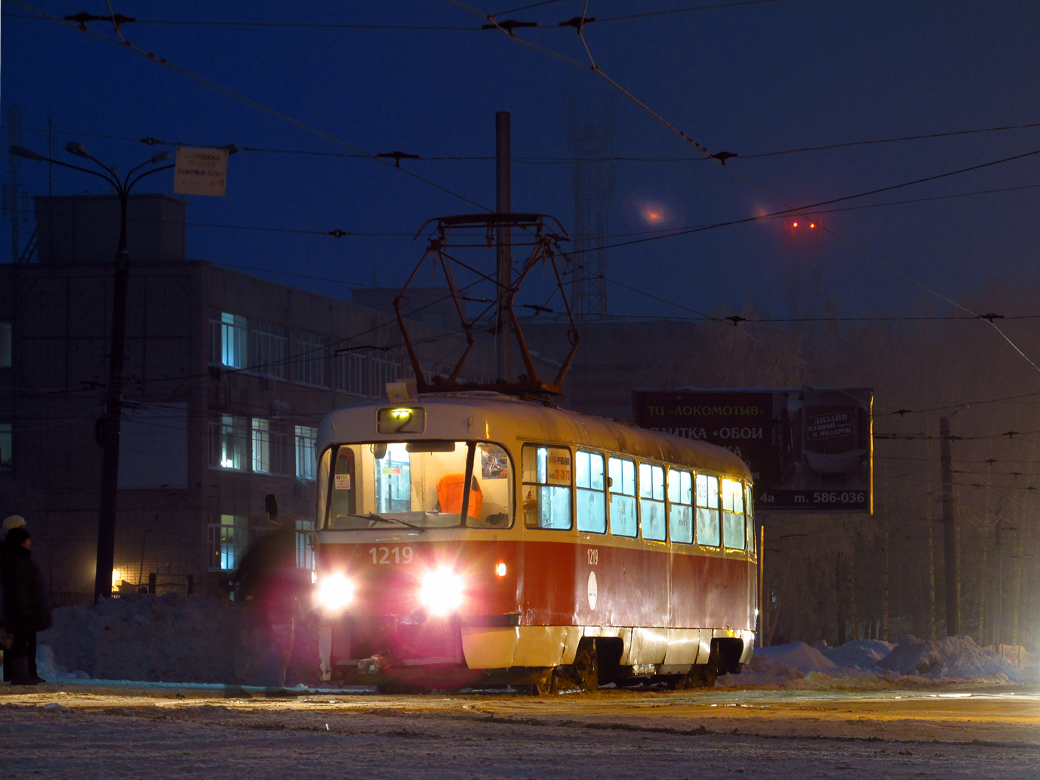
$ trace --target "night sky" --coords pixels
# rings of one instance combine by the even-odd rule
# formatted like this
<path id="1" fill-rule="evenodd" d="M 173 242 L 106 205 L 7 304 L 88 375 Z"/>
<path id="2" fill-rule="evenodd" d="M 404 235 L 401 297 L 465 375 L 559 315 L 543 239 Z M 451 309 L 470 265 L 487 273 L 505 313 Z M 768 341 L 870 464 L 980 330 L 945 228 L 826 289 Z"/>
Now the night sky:
<path id="1" fill-rule="evenodd" d="M 574 212 L 566 121 L 568 96 L 596 112 L 613 102 L 616 119 L 614 150 L 616 161 L 616 195 L 610 208 L 610 243 L 625 243 L 636 233 L 742 220 L 783 208 L 826 201 L 1040 150 L 1040 126 L 759 157 L 792 149 L 1040 123 L 1040 2 L 896 2 L 780 0 L 644 15 L 709 3 L 591 1 L 584 36 L 598 67 L 637 99 L 709 151 L 739 153 L 724 170 L 594 73 L 574 28 L 556 25 L 583 12 L 579 0 L 560 0 L 497 17 L 539 22 L 540 28 L 518 30 L 517 38 L 555 52 L 575 64 L 481 27 L 487 20 L 452 2 L 313 3 L 111 2 L 115 12 L 140 19 L 122 28 L 124 39 L 204 81 L 196 80 L 121 46 L 110 24 L 92 21 L 89 34 L 34 14 L 108 13 L 104 1 L 34 3 L 2 2 L 2 109 L 22 107 L 25 146 L 47 154 L 47 117 L 53 117 L 55 157 L 77 163 L 63 145 L 78 139 L 98 158 L 127 169 L 161 149 L 137 142 L 146 137 L 193 146 L 222 145 L 325 154 L 248 151 L 231 156 L 226 198 L 189 197 L 188 255 L 294 285 L 348 298 L 352 286 L 400 286 L 425 247 L 410 238 L 428 217 L 478 211 L 477 207 L 386 164 L 350 154 L 402 151 L 426 157 L 479 157 L 475 160 L 404 160 L 402 167 L 487 208 L 494 209 L 494 112 L 512 112 L 513 210 L 548 213 L 570 228 Z M 785 250 L 778 219 L 744 223 L 610 249 L 608 271 L 609 313 L 682 317 L 749 306 L 779 316 L 813 310 L 826 299 L 843 314 L 915 314 L 942 301 L 877 263 L 878 258 L 944 295 L 970 305 L 973 291 L 990 277 L 1032 278 L 1040 232 L 1040 154 L 827 207 L 855 207 L 992 190 L 1006 191 L 819 214 L 830 234 L 810 251 Z M 53 193 L 102 192 L 101 180 L 55 167 Z M 19 179 L 32 195 L 47 194 L 47 166 L 23 160 Z M 172 174 L 159 174 L 138 191 L 172 192 Z M 336 229 L 394 235 L 330 237 L 314 233 Z M 483 15 L 516 7 L 471 0 Z M 281 118 L 215 88 L 258 102 Z M 679 305 L 666 305 L 618 283 Z"/>

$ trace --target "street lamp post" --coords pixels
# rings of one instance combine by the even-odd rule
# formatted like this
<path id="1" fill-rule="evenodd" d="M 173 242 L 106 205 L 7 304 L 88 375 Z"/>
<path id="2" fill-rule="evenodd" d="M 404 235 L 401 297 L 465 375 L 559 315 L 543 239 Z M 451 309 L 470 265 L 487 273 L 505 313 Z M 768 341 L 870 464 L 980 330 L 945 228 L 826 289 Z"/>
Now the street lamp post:
<path id="1" fill-rule="evenodd" d="M 114 558 L 115 520 L 117 498 L 125 343 L 129 253 L 127 249 L 127 207 L 129 194 L 135 185 L 146 176 L 175 167 L 171 164 L 152 168 L 134 176 L 136 172 L 149 165 L 156 165 L 172 158 L 169 152 L 160 152 L 133 168 L 121 179 L 115 171 L 89 154 L 82 144 L 70 141 L 65 147 L 68 152 L 91 161 L 101 168 L 105 173 L 47 158 L 31 150 L 16 146 L 9 147 L 10 154 L 31 160 L 48 162 L 96 176 L 105 180 L 115 189 L 120 201 L 120 234 L 115 259 L 115 266 L 109 372 L 106 399 L 106 413 L 104 425 L 102 472 L 94 598 L 95 604 L 102 596 L 111 597 Z"/>

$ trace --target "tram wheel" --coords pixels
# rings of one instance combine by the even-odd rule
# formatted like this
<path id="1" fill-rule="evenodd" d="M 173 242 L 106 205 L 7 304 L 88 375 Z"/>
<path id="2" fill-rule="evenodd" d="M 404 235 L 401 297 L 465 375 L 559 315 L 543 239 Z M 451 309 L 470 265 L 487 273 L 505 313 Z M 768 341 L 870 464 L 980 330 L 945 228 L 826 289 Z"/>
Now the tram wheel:
<path id="1" fill-rule="evenodd" d="M 545 674 L 537 683 L 525 686 L 529 695 L 536 696 L 544 696 L 553 695 L 559 693 L 559 689 L 557 673 L 557 669 L 555 666 Z"/>
<path id="2" fill-rule="evenodd" d="M 716 681 L 720 664 L 720 655 L 717 645 L 712 647 L 707 664 L 693 666 L 686 678 L 686 688 L 714 688 Z"/>
<path id="3" fill-rule="evenodd" d="M 573 666 L 573 675 L 581 690 L 592 692 L 597 689 L 599 677 L 598 670 L 598 661 L 595 643 L 589 640 L 578 647 Z"/>

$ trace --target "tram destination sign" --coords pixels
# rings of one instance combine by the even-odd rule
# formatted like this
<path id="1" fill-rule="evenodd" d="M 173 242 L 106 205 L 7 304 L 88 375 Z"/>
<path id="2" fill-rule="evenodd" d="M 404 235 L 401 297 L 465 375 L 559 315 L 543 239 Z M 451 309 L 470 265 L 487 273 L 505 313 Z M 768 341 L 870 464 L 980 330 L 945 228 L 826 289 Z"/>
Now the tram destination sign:
<path id="1" fill-rule="evenodd" d="M 734 390 L 682 388 L 670 390 L 636 390 L 633 395 L 635 421 L 643 428 L 724 446 L 747 462 L 755 481 L 755 509 L 761 511 L 820 512 L 872 512 L 872 390 L 863 388 L 843 389 L 806 388 Z"/>

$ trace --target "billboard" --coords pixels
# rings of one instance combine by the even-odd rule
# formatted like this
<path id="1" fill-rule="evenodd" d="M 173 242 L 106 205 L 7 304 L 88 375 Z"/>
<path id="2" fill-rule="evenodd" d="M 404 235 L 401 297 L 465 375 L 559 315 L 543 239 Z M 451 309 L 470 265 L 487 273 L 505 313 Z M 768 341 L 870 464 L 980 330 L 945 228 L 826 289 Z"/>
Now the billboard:
<path id="1" fill-rule="evenodd" d="M 733 390 L 681 388 L 672 390 L 638 390 L 633 393 L 635 420 L 641 427 L 691 439 L 701 440 L 728 448 L 748 463 L 755 480 L 755 507 L 758 511 L 837 512 L 872 512 L 872 389 L 825 389 L 821 388 Z"/>

